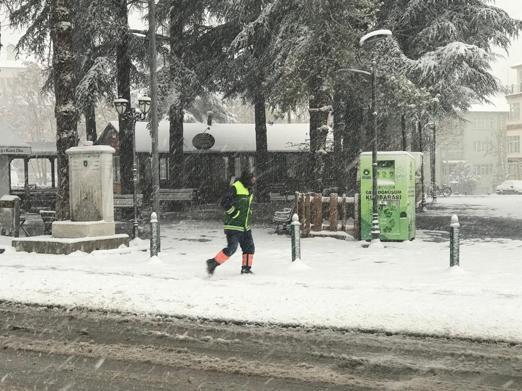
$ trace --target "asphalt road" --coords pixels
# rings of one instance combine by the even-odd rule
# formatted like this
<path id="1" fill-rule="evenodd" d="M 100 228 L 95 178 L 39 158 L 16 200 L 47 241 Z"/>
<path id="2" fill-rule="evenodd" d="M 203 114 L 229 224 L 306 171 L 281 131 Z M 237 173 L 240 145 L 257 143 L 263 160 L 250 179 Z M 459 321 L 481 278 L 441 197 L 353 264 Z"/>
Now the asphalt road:
<path id="1" fill-rule="evenodd" d="M 476 341 L 353 331 L 249 324 L 166 317 L 148 317 L 74 309 L 34 306 L 0 302 L 0 390 L 15 391 L 24 390 L 141 390 L 393 390 L 522 390 L 522 346 L 508 342 Z"/>

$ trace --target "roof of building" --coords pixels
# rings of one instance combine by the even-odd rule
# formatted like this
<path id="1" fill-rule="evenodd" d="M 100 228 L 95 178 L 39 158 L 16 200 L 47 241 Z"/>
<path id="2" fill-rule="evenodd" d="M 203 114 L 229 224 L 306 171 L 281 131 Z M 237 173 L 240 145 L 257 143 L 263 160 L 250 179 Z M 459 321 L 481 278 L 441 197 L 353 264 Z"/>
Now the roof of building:
<path id="1" fill-rule="evenodd" d="M 22 60 L 17 59 L 16 54 L 17 54 L 16 49 L 14 45 L 8 44 L 10 45 L 6 45 L 0 53 L 0 68 L 26 68 L 26 64 L 25 66 Z"/>
<path id="2" fill-rule="evenodd" d="M 56 142 L 30 142 L 28 143 L 31 147 L 31 151 L 32 150 L 31 156 L 45 157 L 48 156 L 56 156 L 57 152 Z"/>
<path id="3" fill-rule="evenodd" d="M 486 112 L 490 113 L 494 112 L 501 113 L 507 113 L 510 111 L 509 106 L 506 99 L 504 95 L 497 95 L 487 98 L 488 102 L 475 104 L 470 107 L 469 112 Z"/>
<path id="4" fill-rule="evenodd" d="M 196 134 L 207 133 L 214 137 L 215 143 L 207 152 L 256 152 L 255 124 L 220 124 L 216 123 L 209 127 L 201 123 L 184 123 L 184 152 L 194 152 L 198 151 L 194 146 L 192 142 Z M 267 133 L 268 151 L 273 152 L 296 152 L 307 151 L 309 147 L 309 123 L 296 123 L 294 124 L 267 124 Z M 147 122 L 136 122 L 136 152 L 151 153 L 151 139 Z M 161 121 L 159 125 L 158 148 L 160 153 L 169 153 L 169 121 Z M 118 121 L 112 121 L 111 125 L 118 131 Z"/>
<path id="5" fill-rule="evenodd" d="M 31 147 L 26 143 L 17 135 L 9 129 L 2 127 L 0 130 L 0 154 L 5 155 L 27 155 L 31 153 Z"/>
<path id="6" fill-rule="evenodd" d="M 4 68 L 23 69 L 27 67 L 22 63 L 18 61 L 14 61 L 10 60 L 0 59 L 0 68 Z"/>

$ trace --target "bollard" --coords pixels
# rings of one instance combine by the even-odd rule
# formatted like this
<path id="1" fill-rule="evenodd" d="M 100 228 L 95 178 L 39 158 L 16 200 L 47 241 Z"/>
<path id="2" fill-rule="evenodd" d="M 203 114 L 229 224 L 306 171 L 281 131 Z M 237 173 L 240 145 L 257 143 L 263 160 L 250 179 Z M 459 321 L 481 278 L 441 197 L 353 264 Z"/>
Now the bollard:
<path id="1" fill-rule="evenodd" d="M 291 236 L 292 258 L 292 263 L 297 259 L 301 259 L 301 255 L 300 232 L 300 228 L 301 224 L 298 220 L 298 215 L 294 214 L 292 217 L 291 228 L 290 226 Z"/>
<path id="2" fill-rule="evenodd" d="M 459 252 L 460 242 L 460 224 L 457 215 L 453 215 L 451 219 L 450 232 L 450 267 L 460 266 Z"/>
<path id="3" fill-rule="evenodd" d="M 150 249 L 150 257 L 154 257 L 158 255 L 158 248 L 157 244 L 158 242 L 157 237 L 159 233 L 158 230 L 158 222 L 157 215 L 154 211 L 151 215 L 151 221 L 150 219 L 151 228 Z"/>

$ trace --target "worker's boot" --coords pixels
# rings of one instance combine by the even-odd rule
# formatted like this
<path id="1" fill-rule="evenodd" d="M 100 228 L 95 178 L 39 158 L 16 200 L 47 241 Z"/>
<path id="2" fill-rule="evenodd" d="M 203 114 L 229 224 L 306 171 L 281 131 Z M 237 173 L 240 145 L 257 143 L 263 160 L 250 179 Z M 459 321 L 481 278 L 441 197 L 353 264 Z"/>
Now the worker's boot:
<path id="1" fill-rule="evenodd" d="M 253 274 L 252 270 L 251 272 L 251 267 L 249 266 L 242 266 L 241 270 L 241 274 Z"/>
<path id="2" fill-rule="evenodd" d="M 207 272 L 209 276 L 211 276 L 213 275 L 215 270 L 219 264 L 214 258 L 210 259 L 209 259 L 206 261 L 207 265 Z"/>

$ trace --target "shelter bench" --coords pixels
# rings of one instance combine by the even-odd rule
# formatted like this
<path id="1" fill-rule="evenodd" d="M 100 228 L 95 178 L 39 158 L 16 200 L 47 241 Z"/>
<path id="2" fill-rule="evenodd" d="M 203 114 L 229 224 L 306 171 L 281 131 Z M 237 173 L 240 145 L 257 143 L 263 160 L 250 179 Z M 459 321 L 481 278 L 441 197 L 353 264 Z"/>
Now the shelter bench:
<path id="1" fill-rule="evenodd" d="M 44 235 L 50 235 L 52 232 L 52 223 L 57 220 L 56 219 L 56 211 L 48 210 L 41 210 L 39 211 L 44 227 Z"/>
<path id="2" fill-rule="evenodd" d="M 133 210 L 134 206 L 133 194 L 114 194 L 113 202 L 114 204 L 115 215 L 116 219 L 120 219 L 123 211 L 125 209 Z M 143 195 L 138 193 L 137 198 L 137 204 L 139 209 L 141 209 L 143 202 Z"/>
<path id="3" fill-rule="evenodd" d="M 289 225 L 291 222 L 294 211 L 294 209 L 290 208 L 284 208 L 283 210 L 274 212 L 273 218 L 272 222 L 276 224 L 276 228 L 275 232 L 279 234 L 280 233 L 289 231 Z"/>
<path id="4" fill-rule="evenodd" d="M 134 207 L 133 194 L 114 194 L 114 208 L 117 209 L 132 208 Z M 137 201 L 138 207 L 142 207 L 143 195 L 138 193 L 137 197 Z"/>
<path id="5" fill-rule="evenodd" d="M 199 198 L 198 189 L 194 188 L 183 188 L 181 189 L 160 189 L 159 198 L 160 202 L 172 202 L 176 201 L 180 202 L 188 202 L 192 203 L 197 202 Z"/>
<path id="6" fill-rule="evenodd" d="M 294 194 L 294 192 L 290 190 L 288 185 L 284 183 L 273 183 L 269 185 L 268 190 L 269 193 L 275 193 L 284 198 L 285 201 L 288 201 L 289 196 L 295 195 Z M 274 200 L 278 197 L 271 196 L 271 200 Z"/>

